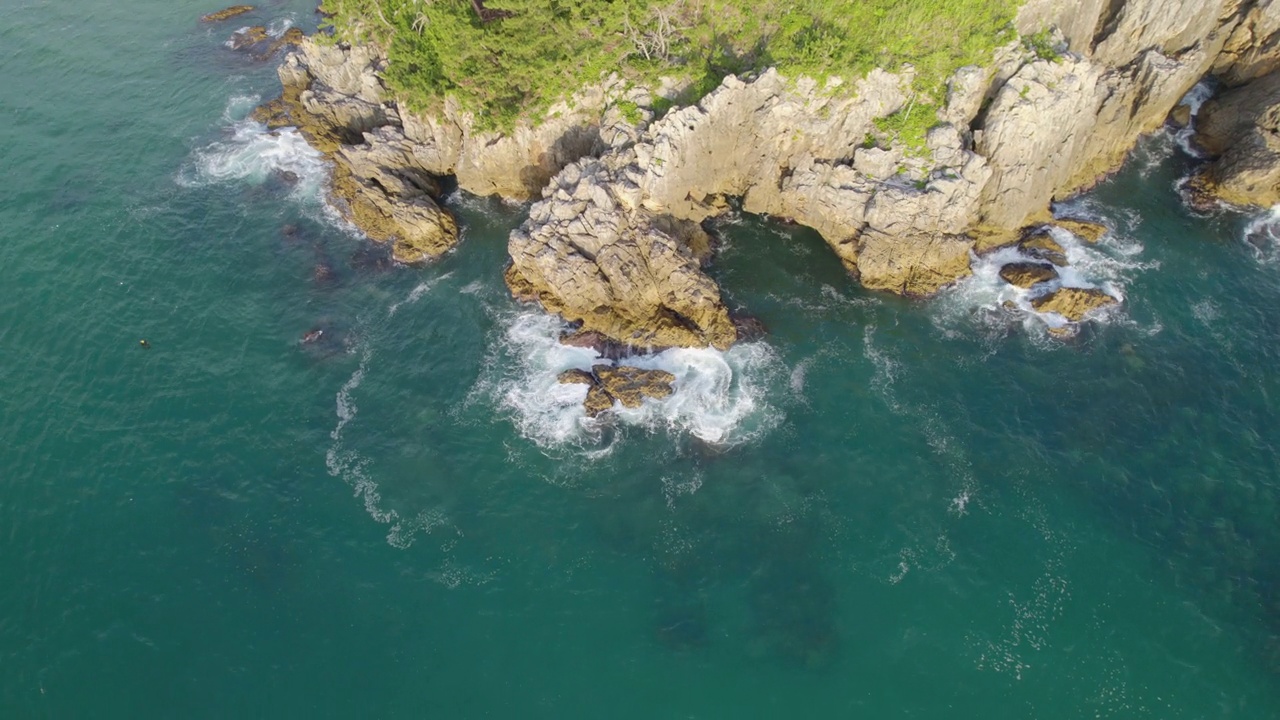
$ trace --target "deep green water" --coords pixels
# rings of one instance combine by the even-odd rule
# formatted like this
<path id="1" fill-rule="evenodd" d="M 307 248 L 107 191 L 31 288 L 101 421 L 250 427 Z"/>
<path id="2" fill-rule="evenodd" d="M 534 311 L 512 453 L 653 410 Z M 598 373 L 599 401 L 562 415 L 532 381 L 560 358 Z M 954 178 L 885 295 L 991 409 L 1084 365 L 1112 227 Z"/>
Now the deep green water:
<path id="1" fill-rule="evenodd" d="M 288 135 L 271 137 L 238 119 L 277 89 L 273 69 L 220 46 L 232 27 L 201 26 L 208 2 L 7 0 L 0 8 L 0 697 L 3 717 L 1280 718 L 1280 417 L 1280 251 L 1242 240 L 1245 216 L 1192 217 L 1171 190 L 1187 166 L 1166 137 L 1149 140 L 1120 174 L 1077 204 L 1117 228 L 1098 249 L 1071 248 L 1084 277 L 1126 297 L 1123 309 L 1072 343 L 1048 342 L 1038 319 L 1009 323 L 988 277 L 922 303 L 859 290 L 813 233 L 743 217 L 720 226 L 726 242 L 714 271 L 734 303 L 765 320 L 770 337 L 724 354 L 686 351 L 651 360 L 681 376 L 677 396 L 601 428 L 585 424 L 555 371 L 590 359 L 551 345 L 555 323 L 510 301 L 500 281 L 506 235 L 524 211 L 485 199 L 454 197 L 465 235 L 458 250 L 431 268 L 385 268 L 368 245 L 326 218 L 316 189 L 324 168 Z M 314 23 L 309 1 L 269 0 L 248 21 Z M 270 169 L 291 169 L 303 178 L 292 187 Z M 326 331 L 314 346 L 297 342 L 311 328 Z"/>

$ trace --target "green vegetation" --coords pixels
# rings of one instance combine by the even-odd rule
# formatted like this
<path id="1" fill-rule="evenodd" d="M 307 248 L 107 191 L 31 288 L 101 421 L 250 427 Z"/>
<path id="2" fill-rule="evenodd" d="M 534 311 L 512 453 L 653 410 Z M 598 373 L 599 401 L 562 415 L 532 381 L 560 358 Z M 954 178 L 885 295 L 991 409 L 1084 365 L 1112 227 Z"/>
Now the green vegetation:
<path id="1" fill-rule="evenodd" d="M 943 96 L 945 78 L 958 66 L 988 62 L 992 49 L 1011 36 L 1011 22 L 1018 0 L 491 0 L 324 0 L 323 6 L 339 39 L 383 44 L 388 54 L 387 82 L 414 108 L 429 109 L 450 94 L 479 113 L 489 127 L 509 128 L 521 117 L 536 117 L 556 101 L 613 72 L 635 84 L 654 88 L 663 75 L 687 80 L 687 91 L 655 108 L 660 114 L 674 104 L 692 103 L 716 87 L 726 75 L 774 67 L 788 77 L 809 76 L 821 81 L 835 75 L 853 81 L 877 66 L 894 72 L 909 62 L 916 70 L 914 107 L 882 125 L 882 131 L 899 133 L 906 142 L 915 142 L 936 119 L 934 109 Z"/>
<path id="2" fill-rule="evenodd" d="M 1027 49 L 1041 59 L 1056 63 L 1061 61 L 1061 56 L 1055 48 L 1049 29 L 1044 29 L 1034 34 L 1022 37 L 1022 43 Z"/>
<path id="3" fill-rule="evenodd" d="M 642 121 L 643 114 L 639 106 L 635 102 L 625 101 L 619 101 L 616 105 L 626 122 L 635 125 Z"/>

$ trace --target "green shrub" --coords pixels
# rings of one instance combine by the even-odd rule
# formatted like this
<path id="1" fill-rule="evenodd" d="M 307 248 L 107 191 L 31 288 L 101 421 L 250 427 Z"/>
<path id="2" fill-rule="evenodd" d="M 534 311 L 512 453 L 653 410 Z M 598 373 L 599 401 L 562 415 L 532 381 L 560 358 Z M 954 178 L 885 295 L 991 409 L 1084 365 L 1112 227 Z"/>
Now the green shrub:
<path id="1" fill-rule="evenodd" d="M 536 122 L 550 105 L 614 71 L 636 86 L 655 87 L 662 76 L 685 80 L 689 89 L 673 102 L 689 105 L 717 87 L 725 76 L 775 67 L 788 78 L 806 75 L 821 81 L 833 76 L 855 81 L 876 66 L 895 72 L 908 62 L 915 68 L 915 92 L 940 102 L 946 79 L 958 66 L 988 62 L 993 49 L 1008 37 L 1018 0 L 490 0 L 484 6 L 507 16 L 482 22 L 469 0 L 323 0 L 337 38 L 380 43 L 388 52 L 387 84 L 413 108 L 429 110 L 451 94 L 490 128 L 508 129 L 524 117 Z M 913 129 L 933 112 L 924 108 L 905 117 L 902 132 Z"/>

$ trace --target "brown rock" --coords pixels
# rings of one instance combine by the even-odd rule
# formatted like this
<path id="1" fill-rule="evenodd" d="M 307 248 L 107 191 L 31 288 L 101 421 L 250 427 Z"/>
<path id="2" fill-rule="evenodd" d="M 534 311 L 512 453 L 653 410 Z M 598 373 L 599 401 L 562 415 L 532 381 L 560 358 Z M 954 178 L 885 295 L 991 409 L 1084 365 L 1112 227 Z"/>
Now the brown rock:
<path id="1" fill-rule="evenodd" d="M 869 289 L 889 291 L 913 297 L 921 297 L 931 295 L 950 283 L 970 275 L 970 252 L 974 241 L 964 237 L 916 235 L 912 236 L 899 236 L 876 233 L 869 233 L 861 238 L 856 267 L 861 283 Z"/>
<path id="2" fill-rule="evenodd" d="M 1196 144 L 1218 158 L 1196 177 L 1194 190 L 1237 206 L 1270 206 L 1280 203 L 1280 73 L 1273 73 L 1206 102 L 1201 111 L 1202 121 L 1197 124 Z"/>
<path id="3" fill-rule="evenodd" d="M 207 14 L 201 17 L 201 22 L 220 22 L 236 16 L 250 12 L 256 8 L 251 5 L 235 5 L 212 13 Z"/>
<path id="4" fill-rule="evenodd" d="M 1023 288 L 1029 288 L 1036 284 L 1056 279 L 1058 275 L 1052 264 L 1029 262 L 1019 262 L 1004 265 L 999 272 L 1000 278 L 1011 284 Z"/>
<path id="5" fill-rule="evenodd" d="M 1060 267 L 1068 265 L 1067 257 L 1063 247 L 1053 239 L 1046 228 L 1042 227 L 1036 230 L 1019 243 L 1019 249 L 1029 255 L 1049 262 Z"/>
<path id="6" fill-rule="evenodd" d="M 590 348 L 602 357 L 617 361 L 623 357 L 637 354 L 641 349 L 617 342 L 596 331 L 578 329 L 574 331 L 562 334 L 560 338 L 560 343 L 568 346 Z M 658 351 L 666 348 L 650 348 L 643 349 L 651 352 Z"/>
<path id="7" fill-rule="evenodd" d="M 595 159 L 567 167 L 547 191 L 545 199 L 531 208 L 529 220 L 511 234 L 508 247 L 513 264 L 506 277 L 517 297 L 538 299 L 544 308 L 621 344 L 638 348 L 706 347 L 726 348 L 736 340 L 736 332 L 716 285 L 702 270 L 696 247 L 707 237 L 695 222 L 664 218 L 639 208 L 629 211 L 626 186 L 611 183 L 611 170 Z"/>
<path id="8" fill-rule="evenodd" d="M 1058 226 L 1089 243 L 1095 243 L 1109 231 L 1106 225 L 1086 220 L 1063 218 L 1055 218 L 1053 224 Z"/>
<path id="9" fill-rule="evenodd" d="M 456 222 L 451 214 L 440 206 L 429 196 L 422 192 L 391 195 L 380 184 L 354 176 L 349 166 L 343 163 L 340 156 L 336 156 L 331 195 L 342 202 L 335 203 L 343 214 L 372 240 L 391 243 L 393 257 L 400 262 L 413 263 L 434 259 L 453 247 L 458 239 Z"/>
<path id="10" fill-rule="evenodd" d="M 1033 307 L 1040 312 L 1054 312 L 1073 322 L 1079 322 L 1090 312 L 1096 309 L 1115 304 L 1117 300 L 1098 289 L 1092 289 L 1065 287 L 1031 301 Z"/>
<path id="11" fill-rule="evenodd" d="M 584 401 L 584 406 L 588 416 L 594 418 L 607 411 L 612 409 L 615 399 L 598 384 L 592 384 Z"/>
<path id="12" fill-rule="evenodd" d="M 1185 104 L 1179 104 L 1174 107 L 1169 116 L 1168 123 L 1176 128 L 1185 128 L 1190 124 L 1192 116 L 1190 106 Z"/>
<path id="13" fill-rule="evenodd" d="M 560 373 L 557 379 L 560 384 L 582 384 L 595 385 L 597 381 L 593 375 L 587 371 L 579 369 L 569 369 Z"/>
<path id="14" fill-rule="evenodd" d="M 601 388 L 625 407 L 636 408 L 641 406 L 643 398 L 648 397 L 661 399 L 669 396 L 673 393 L 674 374 L 661 370 L 652 370 L 626 366 L 594 365 L 592 371 Z"/>
<path id="15" fill-rule="evenodd" d="M 271 39 L 269 34 L 264 26 L 254 26 L 244 28 L 233 33 L 230 39 L 231 48 L 235 50 L 242 50 L 251 47 L 260 43 L 264 43 Z"/>

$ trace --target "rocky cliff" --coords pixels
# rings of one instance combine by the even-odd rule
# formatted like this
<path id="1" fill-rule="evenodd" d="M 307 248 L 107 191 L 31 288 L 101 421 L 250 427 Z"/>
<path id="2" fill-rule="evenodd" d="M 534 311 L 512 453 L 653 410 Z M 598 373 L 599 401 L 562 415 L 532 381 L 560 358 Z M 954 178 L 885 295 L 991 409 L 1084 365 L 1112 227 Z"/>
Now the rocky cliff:
<path id="1" fill-rule="evenodd" d="M 1201 135 L 1222 135 L 1221 168 L 1246 168 L 1259 147 L 1272 150 L 1278 113 L 1254 112 L 1256 97 L 1275 95 L 1280 0 L 1029 0 L 1018 15 L 1018 29 L 1027 34 L 1048 30 L 1053 53 L 1014 42 L 999 50 L 988 66 L 961 68 L 950 81 L 946 100 L 922 147 L 904 144 L 879 128 L 875 120 L 930 102 L 912 91 L 912 69 L 878 70 L 851 84 L 784 78 L 772 71 L 730 78 L 696 104 L 657 116 L 653 94 L 609 80 L 553 108 L 542 122 L 504 135 L 477 130 L 476 119 L 449 102 L 429 116 L 404 112 L 387 94 L 377 77 L 381 61 L 373 49 L 306 44 L 281 67 L 286 104 L 315 118 L 315 136 L 367 200 L 367 215 L 390 219 L 381 232 L 387 238 L 404 236 L 430 200 L 432 175 L 455 175 L 463 190 L 518 199 L 537 198 L 526 222 L 510 236 L 508 280 L 513 292 L 613 340 L 635 346 L 726 345 L 737 333 L 714 281 L 704 272 L 709 246 L 697 223 L 725 211 L 733 197 L 748 211 L 791 219 L 820 231 L 844 266 L 867 288 L 924 296 L 968 274 L 971 254 L 1016 241 L 1027 227 L 1050 221 L 1050 203 L 1079 192 L 1116 168 L 1140 136 L 1159 127 L 1188 89 L 1207 74 L 1249 91 L 1224 95 Z M 1223 170 L 1215 185 L 1225 195 L 1242 172 Z M 1254 171 L 1249 182 L 1275 190 L 1275 181 Z M 619 111 L 620 100 L 640 109 L 639 118 Z"/>

